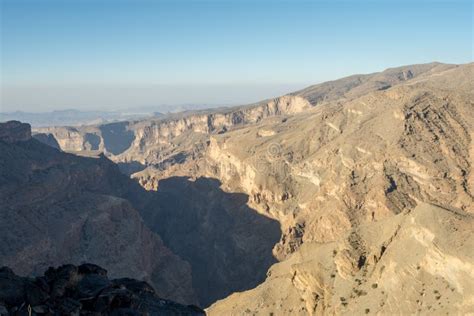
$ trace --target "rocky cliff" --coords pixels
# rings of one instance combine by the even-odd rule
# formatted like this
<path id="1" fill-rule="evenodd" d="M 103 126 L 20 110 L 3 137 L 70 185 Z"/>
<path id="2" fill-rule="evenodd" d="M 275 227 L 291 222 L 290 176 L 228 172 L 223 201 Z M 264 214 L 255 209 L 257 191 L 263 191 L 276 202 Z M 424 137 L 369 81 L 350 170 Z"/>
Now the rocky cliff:
<path id="1" fill-rule="evenodd" d="M 249 195 L 249 206 L 270 217 L 277 219 L 282 224 L 283 236 L 274 254 L 281 259 L 295 251 L 302 242 L 309 241 L 327 242 L 337 239 L 349 229 L 362 223 L 380 220 L 414 208 L 420 200 L 473 212 L 471 163 L 472 159 L 472 108 L 471 99 L 472 65 L 457 67 L 437 65 L 418 77 L 417 66 L 412 70 L 389 71 L 389 78 L 407 79 L 390 88 L 377 90 L 359 87 L 348 101 L 347 94 L 335 101 L 322 103 L 301 113 L 266 118 L 260 122 L 199 139 L 198 145 L 185 157 L 171 163 L 154 165 L 133 175 L 147 189 L 157 189 L 160 180 L 171 175 L 204 175 L 219 179 L 227 192 L 242 192 Z M 188 146 L 174 146 L 184 152 Z M 304 91 L 319 91 L 317 86 Z"/>
<path id="2" fill-rule="evenodd" d="M 376 314 L 386 315 L 403 314 L 422 314 L 441 315 L 454 313 L 465 314 L 473 311 L 474 275 L 474 244 L 470 235 L 474 227 L 474 218 L 472 214 L 445 209 L 426 204 L 419 204 L 415 209 L 377 222 L 365 224 L 351 230 L 341 238 L 334 242 L 321 244 L 314 242 L 307 242 L 287 260 L 272 266 L 264 283 L 250 291 L 234 294 L 210 307 L 208 311 L 208 315 L 255 314 L 292 315 L 353 315 Z"/>
<path id="3" fill-rule="evenodd" d="M 19 277 L 8 267 L 0 267 L 0 315 L 89 315 L 93 314 L 102 315 L 205 315 L 204 311 L 195 306 L 185 306 L 160 298 L 152 287 L 145 282 L 127 278 L 123 278 L 110 280 L 107 275 L 107 270 L 93 264 L 86 263 L 79 266 L 69 265 L 64 265 L 57 268 L 50 267 L 42 276 L 34 278 Z"/>
<path id="4" fill-rule="evenodd" d="M 284 237 L 275 250 L 278 257 L 283 258 L 285 254 L 293 252 L 297 244 L 307 241 L 329 242 L 335 239 L 351 227 L 389 217 L 416 206 L 418 202 L 423 201 L 474 212 L 471 175 L 473 119 L 470 87 L 468 83 L 473 70 L 470 65 L 440 73 L 436 76 L 386 90 L 374 92 L 347 102 L 324 104 L 304 113 L 282 120 L 270 120 L 221 135 L 213 135 L 206 152 L 206 172 L 223 181 L 229 191 L 243 191 L 250 195 L 250 205 L 264 214 L 278 219 L 283 226 Z M 459 83 L 455 89 L 446 90 L 445 82 L 448 78 Z"/>
<path id="5" fill-rule="evenodd" d="M 265 282 L 254 290 L 233 295 L 209 308 L 209 314 L 236 313 L 305 314 L 391 314 L 465 312 L 473 310 L 474 248 L 468 236 L 472 230 L 474 209 L 472 168 L 474 124 L 472 83 L 474 66 L 470 64 L 426 74 L 414 80 L 352 99 L 323 104 L 300 115 L 294 115 L 279 121 L 272 120 L 212 137 L 206 153 L 206 172 L 222 180 L 227 190 L 248 192 L 251 206 L 281 223 L 283 236 L 273 252 L 282 262 L 272 267 Z"/>
<path id="6" fill-rule="evenodd" d="M 383 90 L 396 85 L 433 72 L 438 72 L 454 66 L 435 63 L 431 64 L 415 65 L 389 69 L 383 72 L 366 75 L 357 75 L 309 87 L 300 91 L 270 100 L 244 106 L 215 110 L 192 111 L 175 114 L 155 119 L 104 124 L 95 126 L 71 127 L 58 127 L 38 128 L 33 132 L 53 136 L 64 151 L 76 152 L 81 151 L 92 151 L 105 152 L 114 162 L 125 163 L 135 162 L 145 166 L 158 165 L 168 159 L 177 159 L 180 164 L 186 159 L 176 154 L 182 153 L 188 156 L 194 147 L 186 141 L 193 138 L 193 143 L 199 143 L 203 135 L 224 133 L 229 130 L 260 122 L 264 119 L 270 117 L 289 115 L 303 112 L 321 103 L 339 100 L 349 100 L 373 91 Z"/>

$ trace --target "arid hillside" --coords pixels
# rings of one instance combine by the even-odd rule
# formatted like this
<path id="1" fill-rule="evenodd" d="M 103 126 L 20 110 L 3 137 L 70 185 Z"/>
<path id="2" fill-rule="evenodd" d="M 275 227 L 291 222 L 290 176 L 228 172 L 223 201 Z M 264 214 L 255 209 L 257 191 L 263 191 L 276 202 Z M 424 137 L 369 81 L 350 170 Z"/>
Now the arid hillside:
<path id="1" fill-rule="evenodd" d="M 207 312 L 215 315 L 248 313 L 293 314 L 433 313 L 468 312 L 474 310 L 474 253 L 471 239 L 474 211 L 474 145 L 473 64 L 451 65 L 433 63 L 400 67 L 369 75 L 357 75 L 321 84 L 281 97 L 242 107 L 185 113 L 157 119 L 72 128 L 62 127 L 34 130 L 35 137 L 68 151 L 84 155 L 97 155 L 102 152 L 147 190 L 163 194 L 173 187 L 170 199 L 184 199 L 174 207 L 173 215 L 184 211 L 201 231 L 189 235 L 187 230 L 169 229 L 180 225 L 180 215 L 166 224 L 160 221 L 160 203 L 142 212 L 146 225 L 159 233 L 167 247 L 199 269 L 209 259 L 205 252 L 189 252 L 209 238 L 200 239 L 205 231 L 229 238 L 250 255 L 273 246 L 273 255 L 279 262 L 271 267 L 264 282 L 252 290 L 232 295 L 212 305 Z M 241 218 L 235 210 L 244 210 L 261 218 L 235 223 L 235 230 L 222 229 L 219 216 Z M 268 267 L 273 261 L 264 255 L 250 266 Z M 238 273 L 219 282 L 235 282 L 251 270 L 243 269 Z M 273 244 L 275 234 L 274 222 L 280 225 L 281 238 Z M 242 196 L 236 208 L 237 198 L 231 198 L 232 203 L 221 201 L 220 196 Z M 224 247 L 213 254 L 224 259 L 229 250 Z M 259 277 L 246 282 L 247 288 L 257 286 Z M 258 230 L 266 239 L 261 244 L 254 234 Z M 175 184 L 178 179 L 186 179 L 185 185 Z M 262 228 L 253 227 L 252 222 L 260 222 Z M 209 279 L 223 275 L 208 273 Z M 219 220 L 208 221 L 209 213 Z M 191 241 L 196 243 L 191 247 L 184 247 Z"/>
<path id="2" fill-rule="evenodd" d="M 212 136 L 206 155 L 206 171 L 223 181 L 229 191 L 242 190 L 251 196 L 251 205 L 262 213 L 279 220 L 284 235 L 273 252 L 282 262 L 270 268 L 266 282 L 248 293 L 236 294 L 212 306 L 208 313 L 218 315 L 246 310 L 250 312 L 282 314 L 314 314 L 413 313 L 420 312 L 437 314 L 455 311 L 465 312 L 473 310 L 474 253 L 472 241 L 474 210 L 472 164 L 474 160 L 473 129 L 473 65 L 465 65 L 425 75 L 382 91 L 374 91 L 353 99 L 322 104 L 308 111 L 279 120 L 275 119 L 220 135 Z"/>

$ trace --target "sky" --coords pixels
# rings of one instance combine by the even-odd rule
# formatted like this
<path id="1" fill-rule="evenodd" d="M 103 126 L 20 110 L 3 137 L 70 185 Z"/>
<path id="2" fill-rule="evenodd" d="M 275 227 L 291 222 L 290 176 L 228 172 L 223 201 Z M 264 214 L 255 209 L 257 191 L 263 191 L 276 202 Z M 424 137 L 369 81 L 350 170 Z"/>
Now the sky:
<path id="1" fill-rule="evenodd" d="M 46 111 L 62 109 L 110 110 L 167 104 L 197 104 L 224 105 L 248 103 L 283 94 L 313 84 L 357 73 L 369 73 L 396 66 L 436 61 L 448 63 L 467 63 L 473 60 L 473 8 L 470 0 L 363 0 L 359 1 L 241 0 L 200 1 L 194 0 L 0 0 L 1 20 L 0 111 Z"/>

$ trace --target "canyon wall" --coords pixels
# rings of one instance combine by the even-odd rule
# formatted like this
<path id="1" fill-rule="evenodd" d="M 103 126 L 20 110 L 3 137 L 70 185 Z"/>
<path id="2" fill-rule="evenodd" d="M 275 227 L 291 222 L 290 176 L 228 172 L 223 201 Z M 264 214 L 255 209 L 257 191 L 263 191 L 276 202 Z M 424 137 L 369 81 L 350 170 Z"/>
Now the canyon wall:
<path id="1" fill-rule="evenodd" d="M 52 265 L 71 263 L 79 264 L 85 261 L 92 261 L 106 267 L 112 277 L 132 277 L 150 282 L 155 285 L 160 296 L 181 302 L 198 303 L 191 284 L 191 272 L 189 264 L 170 251 L 163 243 L 160 237 L 147 228 L 136 208 L 125 196 L 131 194 L 138 195 L 141 189 L 135 183 L 119 172 L 118 167 L 103 156 L 96 159 L 79 157 L 61 152 L 26 136 L 31 127 L 27 124 L 9 122 L 0 124 L 0 235 L 3 245 L 0 249 L 0 264 L 12 267 L 16 273 L 23 275 L 36 275 Z"/>

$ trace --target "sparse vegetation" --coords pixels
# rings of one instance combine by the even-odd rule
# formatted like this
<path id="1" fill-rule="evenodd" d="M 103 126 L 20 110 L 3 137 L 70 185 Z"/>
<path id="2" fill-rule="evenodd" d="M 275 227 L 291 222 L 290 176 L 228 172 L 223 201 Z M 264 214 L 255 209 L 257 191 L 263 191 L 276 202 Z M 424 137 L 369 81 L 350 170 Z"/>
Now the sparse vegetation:
<path id="1" fill-rule="evenodd" d="M 355 292 L 357 296 L 363 296 L 367 295 L 367 292 L 363 290 L 356 289 L 352 290 Z"/>

